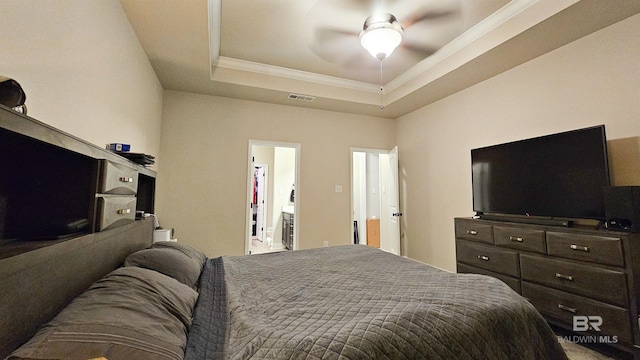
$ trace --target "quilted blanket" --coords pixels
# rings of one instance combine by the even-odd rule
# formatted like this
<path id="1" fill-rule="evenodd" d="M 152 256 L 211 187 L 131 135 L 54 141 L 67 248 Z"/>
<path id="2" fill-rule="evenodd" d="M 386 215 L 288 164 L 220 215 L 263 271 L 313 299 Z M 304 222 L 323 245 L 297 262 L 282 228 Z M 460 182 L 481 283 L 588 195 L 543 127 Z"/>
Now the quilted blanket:
<path id="1" fill-rule="evenodd" d="M 535 309 L 524 299 L 499 280 L 481 275 L 451 273 L 417 262 L 362 245 L 345 246 L 236 257 L 224 257 L 208 260 L 201 276 L 201 289 L 185 353 L 185 359 L 503 359 L 567 359 L 551 329 Z"/>

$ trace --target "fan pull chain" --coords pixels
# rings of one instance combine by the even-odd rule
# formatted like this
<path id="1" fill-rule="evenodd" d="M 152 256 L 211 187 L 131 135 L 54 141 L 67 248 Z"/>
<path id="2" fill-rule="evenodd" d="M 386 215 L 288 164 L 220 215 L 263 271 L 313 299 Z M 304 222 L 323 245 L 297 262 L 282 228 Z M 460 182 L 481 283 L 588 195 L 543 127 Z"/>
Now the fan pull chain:
<path id="1" fill-rule="evenodd" d="M 382 57 L 380 60 L 380 109 L 384 109 L 383 98 L 383 73 L 382 75 L 383 66 Z"/>

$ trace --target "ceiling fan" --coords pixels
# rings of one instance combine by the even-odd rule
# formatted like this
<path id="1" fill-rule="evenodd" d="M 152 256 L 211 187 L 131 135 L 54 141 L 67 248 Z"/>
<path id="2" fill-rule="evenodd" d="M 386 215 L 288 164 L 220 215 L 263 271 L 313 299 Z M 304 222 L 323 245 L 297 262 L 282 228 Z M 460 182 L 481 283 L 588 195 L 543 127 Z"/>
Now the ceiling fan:
<path id="1" fill-rule="evenodd" d="M 381 60 L 389 56 L 393 50 L 380 50 L 381 40 L 370 35 L 375 33 L 402 49 L 403 55 L 423 59 L 432 54 L 458 34 L 450 35 L 450 30 L 461 17 L 461 0 L 437 0 L 417 2 L 413 0 L 389 0 L 385 1 L 345 0 L 338 1 L 324 0 L 311 10 L 310 14 L 315 20 L 314 36 L 310 46 L 311 50 L 326 61 L 349 67 L 360 67 L 367 63 L 363 58 L 368 56 L 363 47 L 367 49 L 372 56 Z"/>
<path id="2" fill-rule="evenodd" d="M 363 31 L 359 34 L 361 44 L 373 57 L 377 58 L 381 61 L 390 55 L 401 42 L 403 30 L 401 26 L 394 15 L 386 13 L 379 13 L 370 16 L 366 19 L 363 27 Z"/>

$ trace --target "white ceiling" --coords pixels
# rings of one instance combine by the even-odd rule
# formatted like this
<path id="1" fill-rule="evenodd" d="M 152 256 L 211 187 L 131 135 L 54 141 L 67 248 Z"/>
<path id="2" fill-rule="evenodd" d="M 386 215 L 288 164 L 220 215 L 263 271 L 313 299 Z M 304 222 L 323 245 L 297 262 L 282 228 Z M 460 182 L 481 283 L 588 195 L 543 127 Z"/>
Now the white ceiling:
<path id="1" fill-rule="evenodd" d="M 166 89 L 393 118 L 398 117 L 627 17 L 640 12 L 640 2 L 623 0 L 276 0 L 120 0 L 127 15 L 162 85 Z M 379 62 L 360 46 L 358 35 L 366 18 L 377 9 L 395 15 L 404 27 L 402 46 L 382 62 L 382 79 Z M 316 97 L 311 103 L 288 99 L 290 93 Z"/>

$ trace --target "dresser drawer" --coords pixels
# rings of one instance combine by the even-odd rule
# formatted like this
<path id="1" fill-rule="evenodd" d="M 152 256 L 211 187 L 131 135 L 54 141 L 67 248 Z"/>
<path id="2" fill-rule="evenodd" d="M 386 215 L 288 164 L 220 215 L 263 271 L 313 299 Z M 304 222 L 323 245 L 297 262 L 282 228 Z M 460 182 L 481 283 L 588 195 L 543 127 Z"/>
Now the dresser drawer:
<path id="1" fill-rule="evenodd" d="M 601 331 L 596 334 L 601 335 L 617 336 L 619 341 L 633 344 L 628 310 L 576 295 L 530 283 L 523 281 L 521 285 L 522 287 L 522 295 L 528 299 L 540 313 L 544 315 L 562 322 L 569 329 L 573 329 L 573 322 L 574 316 L 600 316 L 602 319 L 602 323 L 599 327 Z M 578 336 L 582 333 L 577 332 Z"/>
<path id="2" fill-rule="evenodd" d="M 98 192 L 102 194 L 136 195 L 138 184 L 138 173 L 136 170 L 123 165 L 113 163 L 105 159 L 102 163 L 102 175 Z"/>
<path id="3" fill-rule="evenodd" d="M 494 240 L 496 245 L 517 249 L 542 253 L 546 253 L 546 249 L 545 234 L 544 230 L 519 228 L 513 227 L 494 226 Z"/>
<path id="4" fill-rule="evenodd" d="M 624 266 L 624 261 L 622 249 L 621 238 L 577 234 L 571 233 L 547 232 L 547 248 L 550 255 L 604 264 L 620 266 Z"/>
<path id="5" fill-rule="evenodd" d="M 493 229 L 491 225 L 484 224 L 480 224 L 471 220 L 455 220 L 455 230 L 456 238 L 466 239 L 469 240 L 483 242 L 493 244 Z"/>
<path id="6" fill-rule="evenodd" d="M 514 277 L 519 277 L 520 273 L 519 268 L 518 253 L 508 250 L 486 245 L 477 244 L 461 240 L 456 241 L 456 248 L 457 260 L 462 263 L 508 275 Z"/>
<path id="7" fill-rule="evenodd" d="M 485 275 L 493 277 L 498 279 L 502 281 L 511 288 L 515 291 L 520 294 L 521 293 L 520 280 L 512 277 L 495 272 L 465 264 L 461 263 L 457 263 L 457 273 L 468 273 Z"/>
<path id="8" fill-rule="evenodd" d="M 587 266 L 575 263 L 570 260 L 554 259 L 536 256 L 521 254 L 520 259 L 521 278 L 525 280 L 549 286 L 562 290 L 604 301 L 621 306 L 627 306 L 626 276 L 623 272 L 610 270 L 594 266 Z"/>
<path id="9" fill-rule="evenodd" d="M 127 224 L 136 220 L 135 219 L 136 198 L 131 196 L 110 196 L 106 197 L 98 197 L 98 213 L 97 230 L 101 231 Z"/>

